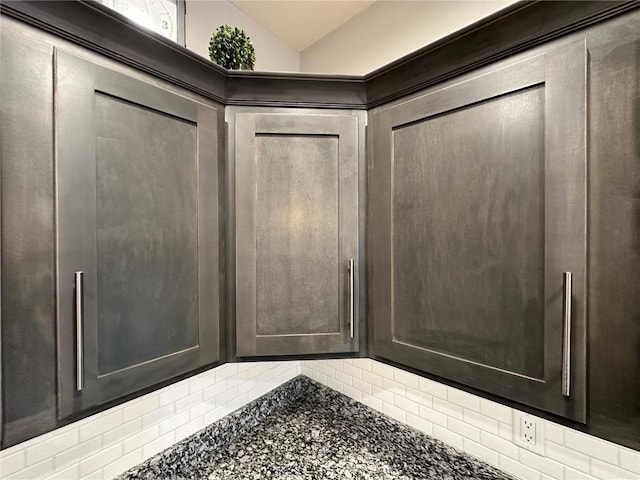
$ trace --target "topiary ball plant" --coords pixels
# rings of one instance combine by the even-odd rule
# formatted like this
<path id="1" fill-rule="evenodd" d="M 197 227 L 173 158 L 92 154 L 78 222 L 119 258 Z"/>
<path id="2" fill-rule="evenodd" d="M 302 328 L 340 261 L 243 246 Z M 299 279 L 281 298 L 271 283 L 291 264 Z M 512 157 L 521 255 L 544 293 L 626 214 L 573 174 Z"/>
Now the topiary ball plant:
<path id="1" fill-rule="evenodd" d="M 219 26 L 212 35 L 209 44 L 209 54 L 212 61 L 221 66 L 228 69 L 253 70 L 256 58 L 254 48 L 250 39 L 243 30 L 237 27 L 232 27 L 228 25 Z"/>

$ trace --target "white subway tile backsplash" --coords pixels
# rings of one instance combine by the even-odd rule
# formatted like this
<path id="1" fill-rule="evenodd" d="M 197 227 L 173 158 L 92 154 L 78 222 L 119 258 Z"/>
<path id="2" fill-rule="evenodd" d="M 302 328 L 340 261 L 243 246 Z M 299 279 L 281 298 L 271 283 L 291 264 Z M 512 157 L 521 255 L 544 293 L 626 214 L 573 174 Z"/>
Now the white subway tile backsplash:
<path id="1" fill-rule="evenodd" d="M 122 424 L 123 423 L 122 416 L 122 409 L 118 409 L 113 412 L 110 412 L 105 415 L 98 416 L 94 421 L 84 423 L 79 429 L 80 442 L 85 442 L 92 438 L 101 434 Z"/>
<path id="2" fill-rule="evenodd" d="M 98 453 L 84 460 L 79 463 L 80 475 L 82 477 L 93 473 L 99 470 L 123 456 L 123 445 L 118 443 L 110 447 L 103 449 Z"/>
<path id="3" fill-rule="evenodd" d="M 397 395 L 406 396 L 406 386 L 396 381 L 387 378 L 383 378 L 383 383 L 382 388 L 393 393 Z"/>
<path id="4" fill-rule="evenodd" d="M 176 413 L 186 410 L 202 402 L 203 400 L 203 392 L 199 391 L 181 399 L 175 402 L 175 409 Z"/>
<path id="5" fill-rule="evenodd" d="M 368 358 L 355 358 L 357 359 L 352 359 L 352 364 L 363 370 L 367 371 L 371 371 L 372 367 L 372 361 Z"/>
<path id="6" fill-rule="evenodd" d="M 168 433 L 159 437 L 151 442 L 145 444 L 142 448 L 144 458 L 148 458 L 159 453 L 169 447 L 175 443 L 175 432 L 172 431 Z"/>
<path id="7" fill-rule="evenodd" d="M 497 421 L 479 413 L 472 411 L 464 410 L 463 417 L 464 422 L 474 426 L 484 431 L 497 435 L 499 434 L 499 425 Z"/>
<path id="8" fill-rule="evenodd" d="M 508 424 L 512 424 L 512 412 L 510 408 L 485 399 L 480 399 L 480 413 L 486 416 L 494 419 L 500 422 Z"/>
<path id="9" fill-rule="evenodd" d="M 564 443 L 567 447 L 590 456 L 612 464 L 616 464 L 618 460 L 618 448 L 612 444 L 608 444 L 597 439 L 575 431 L 569 430 L 564 433 Z"/>
<path id="10" fill-rule="evenodd" d="M 150 412 L 143 416 L 142 417 L 142 427 L 146 428 L 154 424 L 158 423 L 175 415 L 175 407 L 172 403 L 168 405 L 165 405 Z"/>
<path id="11" fill-rule="evenodd" d="M 472 410 L 478 412 L 480 411 L 480 398 L 476 396 L 460 390 L 450 387 L 449 387 L 447 391 L 447 400 L 452 403 L 460 406 L 466 409 Z"/>
<path id="12" fill-rule="evenodd" d="M 560 463 L 571 467 L 582 472 L 589 473 L 589 458 L 588 456 L 552 442 L 547 442 L 545 451 L 546 456 Z"/>
<path id="13" fill-rule="evenodd" d="M 226 406 L 222 406 L 208 412 L 204 415 L 202 420 L 204 425 L 208 425 L 218 420 L 231 412 Z"/>
<path id="14" fill-rule="evenodd" d="M 216 381 L 223 380 L 237 375 L 239 370 L 238 364 L 225 364 L 220 367 L 215 371 L 215 375 Z"/>
<path id="15" fill-rule="evenodd" d="M 362 371 L 359 367 L 355 366 L 352 364 L 344 364 L 343 369 L 344 374 L 351 376 L 349 377 L 360 379 L 362 376 Z"/>
<path id="16" fill-rule="evenodd" d="M 433 425 L 431 422 L 427 421 L 420 417 L 407 412 L 407 416 L 406 420 L 407 424 L 416 429 L 420 431 L 429 435 L 432 435 L 433 429 Z"/>
<path id="17" fill-rule="evenodd" d="M 207 374 L 198 375 L 193 379 L 189 382 L 189 393 L 192 394 L 204 390 L 208 387 L 216 383 L 216 376 L 214 372 L 204 372 Z"/>
<path id="18" fill-rule="evenodd" d="M 419 390 L 414 389 L 408 386 L 406 390 L 406 395 L 408 399 L 413 401 L 420 405 L 432 407 L 433 403 L 433 399 L 430 395 L 423 392 Z"/>
<path id="19" fill-rule="evenodd" d="M 545 421 L 545 436 L 546 440 L 551 441 L 557 444 L 564 444 L 564 428 L 558 425 L 548 421 Z"/>
<path id="20" fill-rule="evenodd" d="M 125 454 L 142 447 L 148 443 L 153 441 L 160 436 L 159 431 L 159 425 L 154 425 L 130 437 L 125 439 L 123 445 Z M 116 444 L 120 446 L 120 443 Z"/>
<path id="21" fill-rule="evenodd" d="M 419 388 L 419 377 L 413 374 L 402 370 L 396 369 L 394 372 L 394 380 L 408 387 L 415 389 Z"/>
<path id="22" fill-rule="evenodd" d="M 537 470 L 554 479 L 563 480 L 563 465 L 548 458 L 546 458 L 525 449 L 519 448 L 519 461 L 523 464 Z"/>
<path id="23" fill-rule="evenodd" d="M 479 429 L 468 424 L 451 417 L 447 418 L 447 427 L 452 431 L 468 439 L 470 439 L 478 443 L 480 442 L 480 431 Z"/>
<path id="24" fill-rule="evenodd" d="M 383 377 L 373 372 L 366 371 L 362 371 L 362 380 L 375 386 L 382 387 L 383 382 L 382 384 Z"/>
<path id="25" fill-rule="evenodd" d="M 375 397 L 371 396 L 366 396 L 362 398 L 362 403 L 375 410 L 381 412 L 382 410 L 383 401 Z"/>
<path id="26" fill-rule="evenodd" d="M 640 476 L 640 452 L 634 451 L 621 447 L 619 450 L 619 465 L 624 469 L 628 470 L 637 474 Z"/>
<path id="27" fill-rule="evenodd" d="M 25 468 L 26 464 L 26 458 L 24 450 L 18 450 L 17 452 L 0 457 L 0 477 L 8 476 L 20 470 Z"/>
<path id="28" fill-rule="evenodd" d="M 343 393 L 347 396 L 357 401 L 361 401 L 362 397 L 362 392 L 359 390 L 348 385 L 344 385 L 343 388 Z"/>
<path id="29" fill-rule="evenodd" d="M 108 431 L 103 434 L 102 437 L 103 446 L 108 446 L 114 443 L 123 441 L 125 439 L 143 430 L 141 418 L 137 418 Z"/>
<path id="30" fill-rule="evenodd" d="M 640 453 L 573 430 L 549 421 L 544 421 L 545 439 L 543 456 L 518 447 L 513 441 L 513 409 L 506 406 L 369 359 L 352 360 L 308 361 L 302 363 L 302 373 L 340 391 L 348 391 L 350 381 L 345 376 L 351 376 L 350 383 L 361 393 L 361 402 L 457 448 L 461 449 L 522 479 L 545 480 L 612 480 L 632 478 L 640 480 Z M 340 380 L 314 375 L 329 363 L 336 373 L 341 371 Z M 349 390 L 351 397 L 358 400 L 358 396 Z"/>
<path id="31" fill-rule="evenodd" d="M 45 441 L 35 445 L 26 449 L 26 463 L 28 466 L 33 465 L 47 459 L 51 459 L 57 454 L 79 443 L 79 433 L 77 429 L 73 429 L 61 435 L 57 435 L 50 438 Z"/>
<path id="32" fill-rule="evenodd" d="M 542 475 L 536 470 L 526 466 L 504 455 L 499 455 L 498 466 L 500 468 L 506 472 L 511 474 L 521 479 L 526 480 L 540 480 Z"/>
<path id="33" fill-rule="evenodd" d="M 448 417 L 444 414 L 437 411 L 431 408 L 423 406 L 420 406 L 419 411 L 419 416 L 427 420 L 436 425 L 438 425 L 447 428 L 447 421 Z"/>
<path id="34" fill-rule="evenodd" d="M 567 466 L 563 466 L 564 474 L 564 480 L 595 480 L 595 477 L 589 475 L 584 472 L 579 471 Z M 613 480 L 615 479 L 610 479 Z"/>
<path id="35" fill-rule="evenodd" d="M 372 384 L 354 377 L 353 382 L 353 387 L 359 390 L 363 393 L 369 395 L 371 395 L 372 391 Z"/>
<path id="36" fill-rule="evenodd" d="M 408 413 L 416 415 L 419 413 L 419 404 L 403 396 L 397 395 L 394 394 L 394 405 Z"/>
<path id="37" fill-rule="evenodd" d="M 5 477 L 3 475 L 3 480 L 32 480 L 42 478 L 46 478 L 54 473 L 54 469 L 53 458 L 48 458 L 40 462 L 31 465 L 26 468 Z"/>
<path id="38" fill-rule="evenodd" d="M 518 459 L 518 447 L 511 442 L 487 432 L 481 431 L 480 434 L 480 443 L 490 449 L 494 451 L 509 457 L 516 460 Z"/>
<path id="39" fill-rule="evenodd" d="M 213 384 L 204 388 L 202 393 L 203 395 L 203 400 L 208 400 L 214 398 L 223 393 L 228 389 L 227 381 L 223 380 Z"/>
<path id="40" fill-rule="evenodd" d="M 79 470 L 79 466 L 77 463 L 71 465 L 66 468 L 57 471 L 50 476 L 46 477 L 46 480 L 63 480 L 76 479 L 80 477 Z"/>
<path id="41" fill-rule="evenodd" d="M 382 411 L 384 414 L 401 422 L 406 423 L 406 412 L 403 410 L 387 402 L 383 402 L 383 406 Z"/>
<path id="42" fill-rule="evenodd" d="M 447 399 L 447 386 L 438 383 L 428 379 L 420 378 L 419 383 L 419 390 L 429 394 L 434 397 L 438 397 L 443 399 Z"/>
<path id="43" fill-rule="evenodd" d="M 165 405 L 176 401 L 189 395 L 189 383 L 185 382 L 178 383 L 180 384 L 170 386 L 165 389 L 161 390 L 158 395 L 159 399 L 159 405 Z"/>
<path id="44" fill-rule="evenodd" d="M 372 389 L 372 395 L 382 401 L 389 403 L 393 403 L 394 398 L 394 394 L 393 392 L 382 387 L 374 386 Z M 330 386 L 329 384 L 326 385 Z"/>
<path id="45" fill-rule="evenodd" d="M 54 467 L 56 471 L 60 470 L 67 467 L 72 464 L 76 464 L 81 460 L 95 454 L 101 450 L 103 446 L 102 439 L 98 436 L 77 445 L 54 456 Z"/>
<path id="46" fill-rule="evenodd" d="M 629 471 L 595 459 L 591 459 L 591 474 L 595 477 L 602 480 L 638 480 L 638 475 Z"/>
<path id="47" fill-rule="evenodd" d="M 123 456 L 111 463 L 105 466 L 103 470 L 103 478 L 110 479 L 116 476 L 134 466 L 142 462 L 144 458 L 143 456 L 142 449 L 137 449 Z"/>
<path id="48" fill-rule="evenodd" d="M 387 365 L 379 362 L 372 362 L 372 372 L 385 378 L 393 380 L 394 376 L 394 368 Z"/>
<path id="49" fill-rule="evenodd" d="M 433 399 L 433 409 L 450 417 L 461 420 L 463 419 L 463 414 L 464 410 L 461 406 L 453 404 L 447 401 L 437 397 Z"/>
<path id="50" fill-rule="evenodd" d="M 197 418 L 193 420 L 175 430 L 175 438 L 177 442 L 193 434 L 199 430 L 204 426 L 204 422 L 203 418 Z"/>
<path id="51" fill-rule="evenodd" d="M 127 403 L 0 452 L 0 477 L 33 480 L 48 478 L 75 480 L 82 478 L 109 479 L 188 436 L 291 378 L 300 372 L 373 408 L 523 479 L 544 480 L 620 480 L 640 478 L 640 453 L 545 420 L 545 457 L 517 447 L 513 442 L 512 409 L 468 393 L 369 359 L 344 359 L 281 362 L 251 362 L 221 366 Z"/>
<path id="52" fill-rule="evenodd" d="M 440 440 L 445 443 L 452 446 L 462 450 L 463 448 L 463 437 L 453 432 L 447 428 L 433 424 L 433 437 Z"/>
<path id="53" fill-rule="evenodd" d="M 464 451 L 473 456 L 489 464 L 494 466 L 498 466 L 498 458 L 499 454 L 497 452 L 466 438 L 463 438 L 463 447 Z"/>
<path id="54" fill-rule="evenodd" d="M 321 364 L 320 366 L 319 364 L 319 372 L 325 376 L 329 378 L 334 378 L 335 376 L 335 369 L 332 368 L 326 365 Z"/>
<path id="55" fill-rule="evenodd" d="M 504 439 L 511 441 L 513 440 L 513 433 L 514 429 L 512 424 L 508 424 L 500 422 L 499 425 L 499 436 Z"/>
<path id="56" fill-rule="evenodd" d="M 352 385 L 352 376 L 342 371 L 336 371 L 335 375 L 335 379 L 340 382 L 341 382 L 346 385 Z"/>
<path id="57" fill-rule="evenodd" d="M 146 396 L 130 405 L 123 407 L 123 421 L 127 422 L 133 419 L 141 417 L 147 413 L 151 412 L 159 407 L 159 399 L 158 395 L 154 393 Z"/>

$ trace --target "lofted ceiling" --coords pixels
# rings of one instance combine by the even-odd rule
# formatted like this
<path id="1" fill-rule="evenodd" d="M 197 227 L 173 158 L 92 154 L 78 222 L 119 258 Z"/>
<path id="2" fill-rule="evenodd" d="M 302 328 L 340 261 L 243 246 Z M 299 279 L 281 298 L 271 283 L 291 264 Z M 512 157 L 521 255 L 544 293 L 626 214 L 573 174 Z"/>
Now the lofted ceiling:
<path id="1" fill-rule="evenodd" d="M 289 46 L 298 51 L 303 50 L 373 4 L 376 0 L 343 0 L 337 1 L 317 0 L 260 0 L 231 0 L 233 4 L 268 30 Z"/>

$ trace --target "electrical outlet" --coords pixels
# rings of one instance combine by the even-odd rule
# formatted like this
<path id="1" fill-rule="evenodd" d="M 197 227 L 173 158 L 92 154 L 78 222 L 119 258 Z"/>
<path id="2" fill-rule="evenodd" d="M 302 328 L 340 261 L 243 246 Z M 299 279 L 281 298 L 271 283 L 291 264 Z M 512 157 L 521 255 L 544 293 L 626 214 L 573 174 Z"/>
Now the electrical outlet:
<path id="1" fill-rule="evenodd" d="M 533 445 L 536 445 L 536 423 L 531 419 L 525 417 L 521 417 L 520 422 L 520 437 L 523 442 Z"/>
<path id="2" fill-rule="evenodd" d="M 514 443 L 533 452 L 544 455 L 544 420 L 531 415 L 513 410 L 513 428 L 514 426 L 513 437 Z"/>

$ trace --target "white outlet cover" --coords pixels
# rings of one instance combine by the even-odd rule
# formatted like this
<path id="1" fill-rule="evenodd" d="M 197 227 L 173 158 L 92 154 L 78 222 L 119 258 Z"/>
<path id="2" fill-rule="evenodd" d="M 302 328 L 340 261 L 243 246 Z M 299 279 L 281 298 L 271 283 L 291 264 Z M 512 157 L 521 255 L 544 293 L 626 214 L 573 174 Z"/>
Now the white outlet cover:
<path id="1" fill-rule="evenodd" d="M 545 449 L 544 420 L 538 417 L 514 410 L 513 411 L 513 441 L 516 445 L 543 456 L 545 455 Z M 534 423 L 535 427 L 536 443 L 532 444 L 522 440 L 521 433 L 522 420 L 523 418 Z"/>

